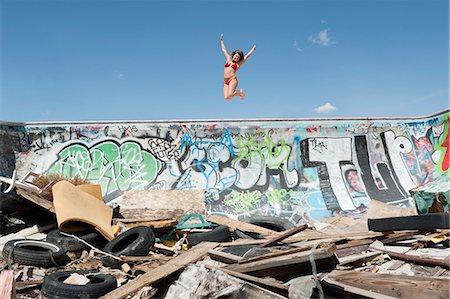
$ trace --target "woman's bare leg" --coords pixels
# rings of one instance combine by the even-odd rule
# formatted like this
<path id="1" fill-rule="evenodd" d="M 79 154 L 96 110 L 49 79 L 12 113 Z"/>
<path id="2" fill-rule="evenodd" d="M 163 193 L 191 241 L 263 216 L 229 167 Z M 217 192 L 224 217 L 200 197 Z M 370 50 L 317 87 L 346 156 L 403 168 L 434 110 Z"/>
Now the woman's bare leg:
<path id="1" fill-rule="evenodd" d="M 224 98 L 227 99 L 231 99 L 236 96 L 238 96 L 243 100 L 245 96 L 245 94 L 244 92 L 241 88 L 238 92 L 236 89 L 238 84 L 238 80 L 233 78 L 229 84 L 230 85 L 225 85 L 224 92 Z M 228 87 L 227 89 L 225 88 Z"/>
<path id="2" fill-rule="evenodd" d="M 224 85 L 224 99 L 227 100 L 231 99 L 229 96 L 229 91 L 228 93 L 229 86 L 225 84 Z"/>

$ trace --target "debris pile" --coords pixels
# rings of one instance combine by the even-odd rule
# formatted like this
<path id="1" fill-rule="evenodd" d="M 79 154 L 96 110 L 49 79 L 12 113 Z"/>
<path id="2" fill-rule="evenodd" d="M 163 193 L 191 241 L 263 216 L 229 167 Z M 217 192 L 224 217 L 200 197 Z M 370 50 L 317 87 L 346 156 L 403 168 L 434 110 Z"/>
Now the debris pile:
<path id="1" fill-rule="evenodd" d="M 28 227 L 17 232 L 0 235 L 0 249 L 2 253 L 0 264 L 0 298 L 263 298 L 448 298 L 450 293 L 449 213 L 417 214 L 415 209 L 397 208 L 372 199 L 363 218 L 333 217 L 324 222 L 290 224 L 283 227 L 279 218 L 260 217 L 257 221 L 240 221 L 218 215 L 207 215 L 202 191 L 126 191 L 122 205 L 114 209 L 103 203 L 100 187 L 96 185 L 75 185 L 63 180 L 53 184 L 50 198 L 42 196 L 43 190 L 29 182 L 21 182 L 15 185 L 17 193 L 56 216 L 49 225 Z"/>

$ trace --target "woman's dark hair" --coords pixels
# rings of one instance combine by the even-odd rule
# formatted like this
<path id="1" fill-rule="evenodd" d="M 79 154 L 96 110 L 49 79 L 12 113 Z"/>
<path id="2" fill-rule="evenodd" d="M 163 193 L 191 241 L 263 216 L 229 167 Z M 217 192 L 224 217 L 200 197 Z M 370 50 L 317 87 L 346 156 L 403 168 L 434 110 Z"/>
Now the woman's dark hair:
<path id="1" fill-rule="evenodd" d="M 240 60 L 238 61 L 240 61 L 244 59 L 244 53 L 240 50 L 234 50 L 231 55 L 232 58 L 236 53 L 240 55 Z"/>

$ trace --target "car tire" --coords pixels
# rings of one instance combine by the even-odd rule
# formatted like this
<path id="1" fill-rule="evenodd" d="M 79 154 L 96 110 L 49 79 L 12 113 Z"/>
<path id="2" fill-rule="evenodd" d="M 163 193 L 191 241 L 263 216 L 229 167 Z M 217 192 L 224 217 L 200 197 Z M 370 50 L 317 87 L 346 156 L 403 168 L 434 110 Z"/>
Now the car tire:
<path id="1" fill-rule="evenodd" d="M 130 229 L 121 234 L 117 237 L 108 243 L 106 245 L 103 249 L 106 252 L 116 256 L 146 256 L 155 243 L 155 236 L 151 228 L 146 226 L 139 226 Z M 102 258 L 102 263 L 106 266 L 114 268 L 118 268 L 121 266 L 122 262 L 107 256 Z"/>
<path id="2" fill-rule="evenodd" d="M 117 282 L 115 277 L 109 274 L 103 274 L 94 271 L 78 270 L 73 270 L 71 271 L 64 271 L 51 274 L 45 277 L 41 289 L 41 295 L 43 299 L 82 299 L 98 298 L 108 293 L 117 287 Z M 62 282 L 74 273 L 86 276 L 91 280 L 85 285 L 66 284 Z"/>
<path id="3" fill-rule="evenodd" d="M 231 241 L 231 234 L 228 227 L 226 226 L 219 226 L 208 232 L 200 233 L 192 233 L 187 236 L 187 240 L 189 244 L 189 245 L 193 246 L 199 244 L 200 242 L 207 241 L 216 242 Z"/>
<path id="4" fill-rule="evenodd" d="M 288 230 L 294 227 L 295 225 L 287 220 L 282 218 L 269 216 L 251 216 L 253 217 L 249 217 L 239 220 L 241 221 L 249 223 L 263 227 L 269 229 L 279 232 Z"/>
<path id="5" fill-rule="evenodd" d="M 36 266 L 45 268 L 56 267 L 67 264 L 70 260 L 66 254 L 66 250 L 59 244 L 54 244 L 50 242 L 24 239 L 9 240 L 4 246 L 3 251 L 3 258 L 7 261 L 24 265 Z"/>
<path id="6" fill-rule="evenodd" d="M 66 236 L 61 234 L 60 230 L 56 229 L 49 232 L 47 236 L 46 240 L 52 243 L 61 245 L 68 251 L 75 251 L 88 250 L 91 248 L 82 242 L 74 238 Z M 92 230 L 88 230 L 90 231 L 86 231 L 79 233 L 72 234 L 85 241 L 91 245 L 95 247 L 102 247 L 106 244 L 101 244 L 101 242 L 106 243 L 104 237 L 97 232 Z"/>

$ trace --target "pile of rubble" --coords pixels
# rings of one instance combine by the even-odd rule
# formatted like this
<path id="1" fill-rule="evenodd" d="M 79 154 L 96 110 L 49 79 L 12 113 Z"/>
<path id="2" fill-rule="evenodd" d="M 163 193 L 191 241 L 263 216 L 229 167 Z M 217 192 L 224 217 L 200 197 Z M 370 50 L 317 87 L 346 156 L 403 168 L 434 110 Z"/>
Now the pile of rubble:
<path id="1" fill-rule="evenodd" d="M 63 180 L 52 187 L 52 201 L 42 195 L 42 191 L 26 185 L 16 186 L 17 193 L 56 215 L 56 221 L 45 227 L 34 226 L 12 233 L 0 236 L 0 246 L 3 258 L 0 262 L 0 298 L 235 298 L 448 298 L 450 280 L 449 213 L 417 214 L 415 209 L 397 208 L 372 200 L 363 218 L 333 217 L 324 222 L 304 223 L 284 227 L 276 219 L 264 218 L 240 221 L 217 215 L 206 216 L 202 192 L 182 193 L 175 191 L 129 191 L 116 211 L 103 203 L 99 186 L 75 186 Z"/>

